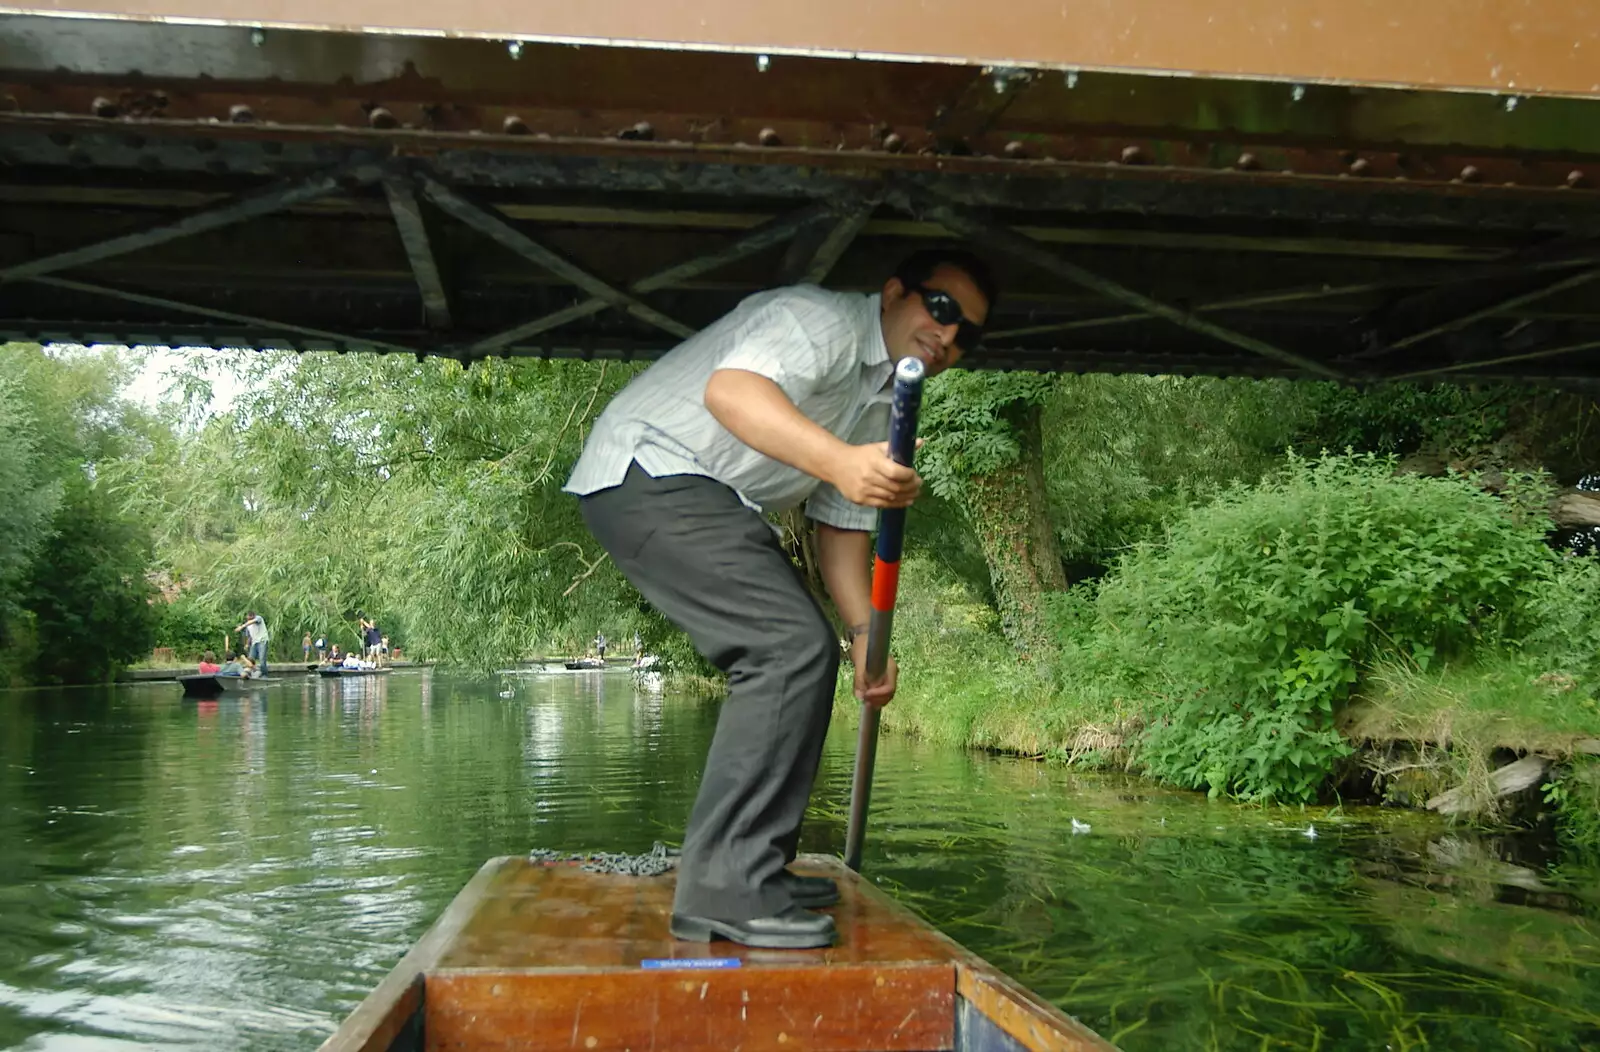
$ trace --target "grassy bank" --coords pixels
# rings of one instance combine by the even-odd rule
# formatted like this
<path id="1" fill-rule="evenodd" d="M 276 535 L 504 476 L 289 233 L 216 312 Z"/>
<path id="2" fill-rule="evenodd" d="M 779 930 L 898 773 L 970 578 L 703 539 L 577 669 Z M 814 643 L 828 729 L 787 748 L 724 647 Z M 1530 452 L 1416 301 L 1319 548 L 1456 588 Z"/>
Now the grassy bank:
<path id="1" fill-rule="evenodd" d="M 1080 683 L 1064 682 L 1059 654 L 1048 661 L 1020 660 L 1000 633 L 995 612 L 971 586 L 941 572 L 932 560 L 910 557 L 903 564 L 893 646 L 902 672 L 896 700 L 883 711 L 882 728 L 938 742 L 1098 766 L 1119 762 L 1139 712 L 1097 678 Z M 846 719 L 855 719 L 857 706 L 851 694 L 852 671 L 848 665 L 841 669 L 837 708 Z"/>
<path id="2" fill-rule="evenodd" d="M 903 685 L 884 717 L 885 728 L 934 740 L 1086 765 L 1129 767 L 1164 782 L 1242 799 L 1291 803 L 1329 795 L 1356 776 L 1383 794 L 1402 782 L 1419 798 L 1444 787 L 1467 786 L 1483 818 L 1495 818 L 1495 796 L 1483 789 L 1493 768 L 1524 753 L 1550 758 L 1543 792 L 1571 838 L 1600 845 L 1600 794 L 1590 751 L 1600 739 L 1600 567 L 1546 547 L 1546 524 L 1523 503 L 1489 495 L 1467 480 L 1398 477 L 1386 461 L 1334 457 L 1321 463 L 1296 462 L 1262 485 L 1235 491 L 1175 522 L 1163 542 L 1134 549 L 1098 586 L 1051 598 L 1049 649 L 1021 659 L 1002 637 L 982 592 L 926 556 L 907 558 L 895 631 Z M 854 710 L 842 678 L 841 708 Z"/>

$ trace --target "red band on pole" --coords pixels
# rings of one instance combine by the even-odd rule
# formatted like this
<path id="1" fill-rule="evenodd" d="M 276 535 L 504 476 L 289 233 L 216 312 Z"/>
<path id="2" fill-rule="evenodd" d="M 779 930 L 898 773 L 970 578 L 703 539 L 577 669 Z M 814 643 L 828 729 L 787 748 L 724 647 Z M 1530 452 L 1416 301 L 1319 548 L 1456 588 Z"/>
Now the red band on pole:
<path id="1" fill-rule="evenodd" d="M 891 563 L 875 556 L 872 579 L 871 604 L 874 610 L 885 613 L 893 611 L 896 602 L 898 579 L 900 565 L 898 561 Z"/>

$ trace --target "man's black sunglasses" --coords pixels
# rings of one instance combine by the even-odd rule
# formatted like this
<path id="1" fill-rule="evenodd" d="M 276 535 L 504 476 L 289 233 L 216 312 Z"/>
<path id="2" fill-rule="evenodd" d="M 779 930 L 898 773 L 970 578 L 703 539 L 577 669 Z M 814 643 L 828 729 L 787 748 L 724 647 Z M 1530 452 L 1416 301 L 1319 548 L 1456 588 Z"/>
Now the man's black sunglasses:
<path id="1" fill-rule="evenodd" d="M 930 317 L 941 326 L 958 325 L 955 344 L 966 351 L 974 350 L 983 337 L 983 326 L 966 318 L 960 305 L 952 295 L 945 291 L 920 285 L 912 285 L 907 290 L 919 294 Z"/>

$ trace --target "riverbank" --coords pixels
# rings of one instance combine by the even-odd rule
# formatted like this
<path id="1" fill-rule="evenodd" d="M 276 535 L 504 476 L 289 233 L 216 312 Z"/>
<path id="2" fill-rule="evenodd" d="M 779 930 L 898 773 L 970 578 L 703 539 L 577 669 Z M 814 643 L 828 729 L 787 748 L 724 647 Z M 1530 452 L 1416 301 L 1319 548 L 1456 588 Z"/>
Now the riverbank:
<path id="1" fill-rule="evenodd" d="M 1338 723 L 1349 753 L 1314 794 L 1321 802 L 1357 802 L 1435 811 L 1487 826 L 1553 824 L 1562 840 L 1588 853 L 1600 852 L 1600 720 L 1541 720 L 1473 707 L 1471 699 L 1440 689 L 1437 693 L 1355 699 L 1340 713 Z M 1104 707 L 1073 700 L 1044 676 L 1033 680 L 1011 667 L 963 663 L 960 667 L 912 666 L 881 721 L 884 732 L 1089 770 L 1146 773 L 1138 750 L 1146 721 L 1134 706 Z M 836 700 L 837 717 L 852 723 L 859 713 L 845 673 Z M 987 675 L 999 688 L 986 704 L 977 693 L 948 689 L 964 680 L 983 681 Z"/>
<path id="2" fill-rule="evenodd" d="M 1600 707 L 1579 676 L 1508 648 L 1423 669 L 1414 662 L 1384 661 L 1358 669 L 1351 690 L 1333 710 L 1336 758 L 1316 774 L 1303 800 L 1366 802 L 1431 810 L 1487 825 L 1552 825 L 1564 841 L 1583 851 L 1600 854 Z M 910 559 L 904 567 L 894 645 L 902 671 L 898 697 L 882 713 L 885 732 L 1093 770 L 1131 771 L 1173 785 L 1152 771 L 1145 752 L 1150 725 L 1171 701 L 1138 693 L 1068 630 L 1055 650 L 1020 655 L 998 632 L 995 613 L 982 596 L 926 560 Z M 836 702 L 839 717 L 853 722 L 857 712 L 847 668 L 842 672 Z M 1056 609 L 1054 619 L 1069 626 L 1083 611 Z"/>

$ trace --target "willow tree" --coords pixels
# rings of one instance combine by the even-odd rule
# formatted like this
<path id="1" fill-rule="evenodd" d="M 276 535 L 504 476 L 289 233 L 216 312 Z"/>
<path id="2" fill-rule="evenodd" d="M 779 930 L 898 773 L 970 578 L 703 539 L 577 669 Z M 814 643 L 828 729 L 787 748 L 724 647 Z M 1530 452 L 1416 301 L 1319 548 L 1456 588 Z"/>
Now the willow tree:
<path id="1" fill-rule="evenodd" d="M 358 614 L 370 614 L 410 651 L 485 661 L 574 644 L 602 628 L 613 635 L 637 620 L 637 600 L 582 526 L 575 499 L 560 490 L 594 414 L 632 373 L 632 367 L 574 363 L 486 361 L 467 368 L 447 360 L 310 354 L 253 356 L 242 365 L 252 382 L 230 412 L 212 419 L 175 451 L 144 498 L 169 516 L 163 552 L 177 576 L 215 608 L 239 614 L 247 607 L 263 609 L 282 638 L 308 630 L 350 641 Z"/>
<path id="2" fill-rule="evenodd" d="M 1052 521 L 1044 473 L 1044 444 L 1040 414 L 1058 381 L 1038 373 L 952 372 L 929 387 L 922 418 L 925 447 L 919 456 L 918 467 L 936 494 L 959 508 L 985 556 L 1002 629 L 1010 643 L 1026 653 L 1048 642 L 1043 615 L 1046 594 L 1066 590 L 1067 583 Z"/>
<path id="3" fill-rule="evenodd" d="M 1253 483 L 1278 464 L 1300 428 L 1313 417 L 1307 402 L 1317 386 L 1286 381 L 1195 377 L 1090 374 L 1061 378 L 1043 409 L 1044 467 L 1053 524 L 1067 564 L 1077 576 L 1091 574 L 1110 565 L 1119 554 L 1140 541 L 1155 540 L 1188 507 L 1235 483 Z"/>

